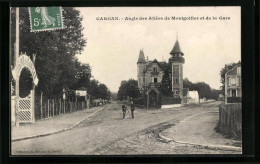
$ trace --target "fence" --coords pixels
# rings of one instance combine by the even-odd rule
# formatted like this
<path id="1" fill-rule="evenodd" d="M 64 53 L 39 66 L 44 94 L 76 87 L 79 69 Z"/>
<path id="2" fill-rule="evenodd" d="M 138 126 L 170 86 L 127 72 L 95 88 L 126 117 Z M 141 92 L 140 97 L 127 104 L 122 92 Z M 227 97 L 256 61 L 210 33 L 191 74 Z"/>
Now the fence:
<path id="1" fill-rule="evenodd" d="M 241 97 L 227 97 L 227 103 L 241 103 L 241 99 L 242 101 Z"/>
<path id="2" fill-rule="evenodd" d="M 219 121 L 217 129 L 222 133 L 223 133 L 232 137 L 239 138 L 241 138 L 242 132 L 242 107 L 241 103 L 239 104 L 233 104 L 223 105 L 219 107 Z"/>
<path id="3" fill-rule="evenodd" d="M 162 105 L 177 104 L 181 104 L 181 98 L 167 97 L 162 97 L 162 104 L 161 102 Z"/>
<path id="4" fill-rule="evenodd" d="M 135 105 L 136 106 L 142 108 L 144 108 L 146 103 L 146 98 L 144 97 L 140 97 L 133 100 L 133 101 Z"/>
<path id="5" fill-rule="evenodd" d="M 35 106 L 35 118 L 36 120 L 53 117 L 59 115 L 72 112 L 75 111 L 85 109 L 87 108 L 87 102 L 85 101 L 76 101 L 74 102 L 69 100 L 57 99 L 47 99 L 36 97 Z"/>

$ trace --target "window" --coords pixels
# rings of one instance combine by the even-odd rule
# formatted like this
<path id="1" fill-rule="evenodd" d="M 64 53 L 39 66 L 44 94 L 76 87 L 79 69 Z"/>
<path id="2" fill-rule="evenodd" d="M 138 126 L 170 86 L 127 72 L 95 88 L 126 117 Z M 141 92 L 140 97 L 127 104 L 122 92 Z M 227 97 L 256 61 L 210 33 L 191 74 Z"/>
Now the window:
<path id="1" fill-rule="evenodd" d="M 237 97 L 237 95 L 236 90 L 231 90 L 231 97 Z"/>
<path id="2" fill-rule="evenodd" d="M 178 96 L 179 92 L 178 90 L 174 90 L 174 95 L 177 96 Z"/>
<path id="3" fill-rule="evenodd" d="M 237 67 L 237 74 L 240 75 L 241 73 L 241 67 Z"/>
<path id="4" fill-rule="evenodd" d="M 157 83 L 157 78 L 154 78 L 154 83 Z"/>
<path id="5" fill-rule="evenodd" d="M 173 74 L 176 74 L 174 75 L 178 74 L 178 70 L 179 72 L 178 67 L 179 66 L 174 66 L 173 69 Z"/>
<path id="6" fill-rule="evenodd" d="M 229 86 L 236 86 L 237 82 L 236 77 L 230 77 L 229 82 Z"/>
<path id="7" fill-rule="evenodd" d="M 153 71 L 156 72 L 158 71 L 157 66 L 155 64 L 153 67 Z"/>
<path id="8" fill-rule="evenodd" d="M 174 84 L 178 84 L 178 78 L 176 77 L 174 77 Z"/>

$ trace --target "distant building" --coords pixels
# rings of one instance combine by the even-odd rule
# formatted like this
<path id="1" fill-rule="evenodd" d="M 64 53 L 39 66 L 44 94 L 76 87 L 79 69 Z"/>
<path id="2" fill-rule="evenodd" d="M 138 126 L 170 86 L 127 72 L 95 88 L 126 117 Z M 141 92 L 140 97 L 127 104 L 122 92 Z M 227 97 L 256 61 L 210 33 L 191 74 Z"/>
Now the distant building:
<path id="1" fill-rule="evenodd" d="M 199 96 L 198 91 L 189 91 L 188 93 L 189 95 L 188 104 L 195 103 L 195 104 L 199 103 Z"/>
<path id="2" fill-rule="evenodd" d="M 169 69 L 171 72 L 170 74 L 172 83 L 172 87 L 173 97 L 176 98 L 183 98 L 183 65 L 185 61 L 183 57 L 184 53 L 181 51 L 179 43 L 177 39 L 172 50 L 170 52 L 171 57 L 169 58 L 169 62 L 167 63 L 164 61 L 159 63 L 156 59 L 152 60 L 146 60 L 144 54 L 143 50 L 140 50 L 139 57 L 137 63 L 137 70 L 138 86 L 141 93 L 147 96 L 147 101 L 146 99 L 147 104 L 151 107 L 160 105 L 160 95 L 161 97 L 160 88 L 165 69 Z"/>
<path id="3" fill-rule="evenodd" d="M 199 96 L 198 91 L 189 91 L 189 89 L 187 88 L 183 88 L 183 96 L 182 103 L 185 104 L 190 104 L 194 103 L 196 104 L 200 102 L 199 100 Z"/>
<path id="4" fill-rule="evenodd" d="M 242 94 L 242 90 L 241 73 L 241 63 L 238 64 L 228 71 L 226 72 L 225 77 L 225 104 L 230 103 L 237 103 L 241 102 Z"/>

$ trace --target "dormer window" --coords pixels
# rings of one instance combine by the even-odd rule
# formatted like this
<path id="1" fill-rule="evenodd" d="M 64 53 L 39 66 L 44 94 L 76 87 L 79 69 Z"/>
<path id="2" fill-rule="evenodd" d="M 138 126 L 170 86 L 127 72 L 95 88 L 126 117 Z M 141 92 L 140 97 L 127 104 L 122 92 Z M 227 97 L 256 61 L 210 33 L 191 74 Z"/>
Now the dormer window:
<path id="1" fill-rule="evenodd" d="M 156 65 L 153 65 L 153 70 L 154 72 L 158 72 L 158 69 Z"/>

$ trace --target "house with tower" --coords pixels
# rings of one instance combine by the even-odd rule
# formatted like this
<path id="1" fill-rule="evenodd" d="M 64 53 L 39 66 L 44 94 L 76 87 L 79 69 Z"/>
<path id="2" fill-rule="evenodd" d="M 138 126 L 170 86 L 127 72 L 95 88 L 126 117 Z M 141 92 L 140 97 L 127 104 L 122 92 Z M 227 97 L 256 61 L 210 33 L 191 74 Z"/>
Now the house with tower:
<path id="1" fill-rule="evenodd" d="M 184 54 L 181 50 L 179 42 L 177 38 L 172 50 L 170 52 L 171 57 L 169 58 L 168 63 L 164 61 L 160 62 L 156 59 L 152 60 L 145 59 L 145 55 L 143 49 L 140 50 L 139 57 L 137 63 L 137 71 L 138 87 L 141 94 L 145 97 L 146 107 L 156 107 L 161 105 L 162 98 L 161 89 L 162 81 L 166 68 L 169 73 L 169 78 L 171 82 L 171 90 L 173 94 L 172 96 L 173 98 L 182 100 L 183 96 L 183 64 L 185 63 Z"/>

